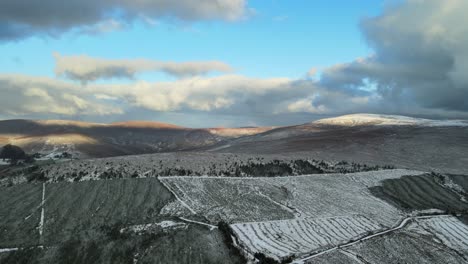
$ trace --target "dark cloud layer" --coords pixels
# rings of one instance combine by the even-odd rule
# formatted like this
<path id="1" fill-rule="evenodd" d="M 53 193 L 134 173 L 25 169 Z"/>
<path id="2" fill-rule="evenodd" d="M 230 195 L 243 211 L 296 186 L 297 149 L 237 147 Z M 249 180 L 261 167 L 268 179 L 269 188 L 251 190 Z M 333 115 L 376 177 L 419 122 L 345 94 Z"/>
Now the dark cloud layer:
<path id="1" fill-rule="evenodd" d="M 176 0 L 90 0 L 2 0 L 0 6 L 0 40 L 13 40 L 33 34 L 44 34 L 55 35 L 76 28 L 85 27 L 85 31 L 89 30 L 88 26 L 93 25 L 102 26 L 102 21 L 116 21 L 127 22 L 136 18 L 155 19 L 166 17 L 189 21 L 200 20 L 225 20 L 229 21 L 241 18 L 246 13 L 246 0 Z"/>
<path id="2" fill-rule="evenodd" d="M 328 88 L 356 93 L 365 93 L 370 87 L 389 106 L 395 109 L 411 104 L 422 108 L 468 112 L 468 79 L 466 73 L 468 69 L 468 32 L 466 10 L 468 10 L 468 1 L 460 0 L 449 0 L 445 1 L 433 0 L 408 0 L 402 4 L 389 7 L 380 16 L 364 20 L 361 25 L 364 35 L 375 53 L 366 58 L 362 58 L 346 64 L 337 65 L 324 71 L 320 84 Z"/>

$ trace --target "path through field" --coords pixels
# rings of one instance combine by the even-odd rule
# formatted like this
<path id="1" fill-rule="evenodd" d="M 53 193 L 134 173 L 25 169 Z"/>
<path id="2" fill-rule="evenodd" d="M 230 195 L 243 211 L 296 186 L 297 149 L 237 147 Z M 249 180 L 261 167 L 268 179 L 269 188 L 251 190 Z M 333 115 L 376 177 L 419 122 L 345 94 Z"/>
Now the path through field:
<path id="1" fill-rule="evenodd" d="M 431 215 L 411 216 L 404 218 L 396 227 L 392 228 L 373 234 L 362 237 L 356 240 L 345 243 L 340 244 L 334 247 L 321 251 L 315 253 L 309 256 L 301 258 L 296 259 L 291 263 L 300 264 L 305 263 L 306 261 L 311 259 L 331 252 L 337 250 L 342 249 L 373 238 L 389 234 L 389 233 L 394 232 L 403 228 L 407 226 L 411 221 L 421 219 L 425 219 L 443 217 L 450 216 L 447 214 L 442 214 L 440 215 Z"/>
<path id="2" fill-rule="evenodd" d="M 40 239 L 40 245 L 43 245 L 44 240 L 43 239 L 43 232 L 45 216 L 45 188 L 46 184 L 44 182 L 42 185 L 42 193 L 41 210 L 41 215 L 40 222 L 38 227 Z"/>

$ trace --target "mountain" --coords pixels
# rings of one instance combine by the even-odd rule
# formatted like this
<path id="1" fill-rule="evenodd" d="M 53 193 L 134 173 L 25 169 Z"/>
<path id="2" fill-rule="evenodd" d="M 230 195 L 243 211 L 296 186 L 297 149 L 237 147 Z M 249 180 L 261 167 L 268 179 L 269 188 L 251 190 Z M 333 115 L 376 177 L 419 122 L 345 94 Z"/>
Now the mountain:
<path id="1" fill-rule="evenodd" d="M 320 120 L 305 124 L 295 126 L 281 127 L 257 134 L 230 140 L 226 143 L 222 142 L 207 150 L 212 152 L 269 154 L 291 152 L 306 152 L 319 158 L 327 160 L 345 160 L 371 164 L 392 164 L 415 169 L 433 170 L 437 171 L 443 168 L 447 171 L 455 173 L 467 171 L 468 156 L 459 153 L 468 153 L 468 122 L 461 120 L 434 120 L 388 115 L 355 114 Z"/>
<path id="2" fill-rule="evenodd" d="M 38 152 L 52 157 L 63 152 L 71 153 L 74 158 L 110 157 L 114 156 L 183 151 L 266 154 L 303 152 L 325 160 L 346 160 L 369 164 L 391 164 L 416 169 L 433 170 L 437 171 L 444 167 L 446 172 L 467 172 L 468 157 L 460 156 L 460 153 L 468 153 L 468 122 L 461 120 L 433 120 L 391 115 L 354 114 L 319 120 L 301 125 L 282 127 L 205 128 L 193 129 L 165 123 L 142 121 L 134 121 L 105 124 L 58 120 L 12 120 L 0 121 L 0 145 L 12 144 L 20 146 L 28 153 Z"/>
<path id="3" fill-rule="evenodd" d="M 186 263 L 357 263 L 449 263 L 465 263 L 468 258 L 468 155 L 468 127 L 464 121 L 441 121 L 403 117 L 361 114 L 331 118 L 295 126 L 271 128 L 220 128 L 192 129 L 163 123 L 140 121 L 106 124 L 51 120 L 47 121 L 19 120 L 0 121 L 1 142 L 14 142 L 30 150 L 39 150 L 50 155 L 66 150 L 85 157 L 162 152 L 172 152 L 100 158 L 78 159 L 9 166 L 0 163 L 0 216 L 0 243 L 0 263 L 107 263 Z"/>
<path id="4" fill-rule="evenodd" d="M 464 120 L 436 120 L 417 118 L 403 116 L 393 115 L 360 114 L 352 114 L 331 118 L 323 119 L 313 122 L 315 124 L 325 125 L 348 126 L 367 126 L 371 125 L 396 126 L 413 126 L 436 127 L 461 127 L 468 126 L 468 121 Z"/>
<path id="5" fill-rule="evenodd" d="M 174 151 L 181 151 L 208 146 L 233 138 L 264 132 L 272 128 L 228 128 L 192 129 L 165 123 L 144 121 L 134 121 L 106 124 L 59 120 L 6 120 L 0 122 L 0 145 L 12 144 L 20 146 L 29 153 L 40 153 L 52 156 L 64 152 L 70 153 L 75 157 L 85 158 L 90 157 L 102 157 Z"/>

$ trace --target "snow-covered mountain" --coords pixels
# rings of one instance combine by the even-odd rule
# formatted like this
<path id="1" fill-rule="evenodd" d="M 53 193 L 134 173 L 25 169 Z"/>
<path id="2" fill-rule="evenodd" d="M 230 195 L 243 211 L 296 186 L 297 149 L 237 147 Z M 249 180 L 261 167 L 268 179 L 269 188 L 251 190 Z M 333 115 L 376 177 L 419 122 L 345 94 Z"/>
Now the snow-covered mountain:
<path id="1" fill-rule="evenodd" d="M 437 120 L 418 118 L 409 117 L 405 116 L 393 115 L 362 114 L 351 114 L 337 117 L 323 119 L 313 122 L 315 124 L 327 125 L 350 126 L 375 125 L 398 126 L 404 125 L 417 126 L 442 127 L 445 126 L 468 126 L 468 121 L 462 120 Z"/>
<path id="2" fill-rule="evenodd" d="M 428 170 L 437 170 L 442 169 L 454 173 L 467 172 L 466 165 L 467 159 L 459 153 L 468 153 L 468 122 L 460 120 L 432 120 L 399 116 L 364 114 L 355 114 L 320 120 L 300 125 L 278 128 L 254 135 L 231 140 L 227 143 L 221 143 L 213 147 L 210 151 L 232 153 L 264 153 L 269 154 L 291 152 L 300 152 L 311 153 L 320 159 L 331 160 L 351 160 L 362 163 L 397 164 L 413 168 Z"/>
<path id="3" fill-rule="evenodd" d="M 274 153 L 284 151 L 305 151 L 330 149 L 337 150 L 346 146 L 348 151 L 353 151 L 357 145 L 384 146 L 390 142 L 386 149 L 423 142 L 439 142 L 459 139 L 455 146 L 450 142 L 449 147 L 461 146 L 468 141 L 468 122 L 461 120 L 433 120 L 391 115 L 354 114 L 319 120 L 301 125 L 282 127 L 207 128 L 194 129 L 159 122 L 137 121 L 105 124 L 58 120 L 10 120 L 0 121 L 0 146 L 8 144 L 18 145 L 30 153 L 38 152 L 47 155 L 54 155 L 67 152 L 78 158 L 119 156 L 124 155 L 194 150 L 201 151 L 207 150 L 229 152 L 257 152 Z"/>

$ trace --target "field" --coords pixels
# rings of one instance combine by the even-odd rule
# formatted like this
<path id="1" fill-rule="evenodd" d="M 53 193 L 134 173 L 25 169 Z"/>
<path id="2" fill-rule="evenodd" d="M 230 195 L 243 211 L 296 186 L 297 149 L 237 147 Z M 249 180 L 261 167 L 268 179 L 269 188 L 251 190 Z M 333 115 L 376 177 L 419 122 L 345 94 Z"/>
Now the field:
<path id="1" fill-rule="evenodd" d="M 197 213 L 205 216 L 213 223 L 223 220 L 232 223 L 276 220 L 306 217 L 315 218 L 333 217 L 347 215 L 363 215 L 385 226 L 392 226 L 401 216 L 401 212 L 389 204 L 373 196 L 369 191 L 366 185 L 377 184 L 378 179 L 397 178 L 403 175 L 416 174 L 420 172 L 401 170 L 387 170 L 381 171 L 356 173 L 350 174 L 325 174 L 305 176 L 262 178 L 194 177 L 160 177 L 161 181 L 179 197 L 186 205 Z M 366 176 L 370 179 L 363 180 Z"/>
<path id="2" fill-rule="evenodd" d="M 468 192 L 468 176 L 466 175 L 448 175 L 448 179 L 449 177 L 451 181 L 461 187 L 461 189 L 465 191 L 466 192 Z"/>
<path id="3" fill-rule="evenodd" d="M 160 220 L 159 212 L 172 198 L 171 194 L 155 179 L 126 179 L 121 180 L 93 181 L 80 182 L 71 184 L 66 182 L 49 184 L 46 185 L 46 202 L 45 211 L 47 216 L 44 226 L 45 243 L 50 244 L 55 244 L 87 229 L 91 230 L 104 225 L 112 225 L 116 224 L 129 225 L 152 223 Z"/>
<path id="4" fill-rule="evenodd" d="M 377 237 L 371 240 L 363 241 L 348 247 L 342 247 L 338 249 L 310 259 L 305 262 L 311 264 L 325 263 L 329 264 L 342 263 L 351 263 L 355 264 L 364 263 L 388 263 L 392 264 L 405 263 L 466 263 L 468 255 L 468 246 L 466 240 L 468 227 L 460 222 L 457 218 L 449 216 L 438 216 L 419 219 L 403 229 L 385 236 Z"/>
<path id="5" fill-rule="evenodd" d="M 268 220 L 289 219 L 294 217 L 292 210 L 274 200 L 274 198 L 280 201 L 286 198 L 286 193 L 279 188 L 269 185 L 260 186 L 261 182 L 256 178 L 233 178 L 215 177 L 211 178 L 205 177 L 160 177 L 159 179 L 172 191 L 192 210 L 198 214 L 203 215 L 214 224 L 222 220 L 230 222 L 239 222 Z"/>
<path id="6" fill-rule="evenodd" d="M 449 246 L 454 249 L 458 250 L 461 252 L 465 252 L 468 258 L 468 226 L 463 223 L 455 217 L 445 217 L 443 218 L 438 218 L 426 219 L 418 221 L 418 226 L 424 230 L 429 232 L 435 235 L 436 239 L 442 243 Z"/>
<path id="7" fill-rule="evenodd" d="M 392 203 L 406 210 L 421 210 L 434 208 L 444 210 L 457 212 L 458 211 L 464 211 L 468 210 L 468 204 L 463 200 L 463 196 L 452 189 L 449 189 L 450 186 L 444 186 L 444 182 L 443 178 L 428 174 L 427 175 L 423 175 L 407 177 L 402 177 L 398 179 L 387 179 L 382 182 L 382 186 L 378 186 L 370 188 L 373 193 L 377 196 L 387 200 Z M 466 183 L 468 179 L 467 175 L 462 178 L 458 178 L 457 181 L 462 182 L 463 179 Z"/>
<path id="8" fill-rule="evenodd" d="M 312 219 L 308 218 L 294 220 L 259 222 L 236 224 L 230 225 L 243 245 L 245 245 L 246 249 L 253 254 L 258 252 L 273 256 L 279 259 L 292 255 L 303 255 L 325 247 L 335 246 L 340 243 L 345 242 L 369 232 L 381 229 L 381 227 L 363 216 L 354 216 L 327 218 Z"/>
<path id="9" fill-rule="evenodd" d="M 17 251 L 0 253 L 0 263 L 12 263 L 37 261 L 39 263 L 130 263 L 137 259 L 143 263 L 242 263 L 242 259 L 228 248 L 224 242 L 224 236 L 219 230 L 165 215 L 160 213 L 161 209 L 175 201 L 174 197 L 155 177 L 146 179 L 130 179 L 91 181 L 72 183 L 67 182 L 40 184 L 22 184 L 0 188 L 1 199 L 0 204 L 0 248 L 21 248 Z M 44 206 L 42 211 L 42 199 L 44 185 Z M 44 250 L 37 249 L 36 246 L 44 246 Z M 140 224 L 151 228 L 139 228 Z M 134 232 L 135 227 L 143 232 Z"/>
<path id="10" fill-rule="evenodd" d="M 9 187 L 10 188 L 0 188 L 0 248 L 14 247 L 20 245 L 35 245 L 39 243 L 39 234 L 37 228 L 37 226 L 40 220 L 40 207 L 42 191 L 42 184 L 23 184 Z"/>
<path id="11" fill-rule="evenodd" d="M 211 177 L 207 176 L 197 177 L 158 177 L 161 181 L 177 198 L 180 204 L 194 213 L 205 216 L 209 222 L 228 221 L 240 244 L 249 254 L 262 253 L 279 261 L 293 255 L 303 256 L 339 245 L 344 245 L 359 238 L 393 228 L 402 223 L 401 220 L 413 214 L 439 214 L 445 211 L 456 212 L 464 212 L 466 205 L 461 194 L 455 190 L 460 189 L 458 183 L 464 179 L 449 181 L 446 176 L 407 170 L 384 170 L 377 171 L 342 174 L 324 174 L 284 177 Z M 405 233 L 397 237 L 411 248 L 427 238 L 415 238 Z M 343 251 L 332 258 L 339 262 L 342 258 L 361 263 L 360 258 L 347 251 Z M 382 233 L 376 240 L 385 242 L 381 237 L 393 237 L 398 235 Z M 443 259 L 443 254 L 429 255 L 428 259 Z M 395 253 L 409 254 L 404 247 L 395 249 Z M 458 247 L 443 243 L 447 250 Z M 430 233 L 436 237 L 438 231 L 434 229 Z M 463 231 L 461 221 L 460 226 L 453 227 Z M 403 202 L 408 202 L 408 206 L 402 206 Z M 433 251 L 432 244 L 427 247 Z M 437 211 L 425 209 L 442 209 Z"/>
<path id="12" fill-rule="evenodd" d="M 43 249 L 35 248 L 24 249 L 7 253 L 0 253 L 0 264 L 32 263 L 46 264 L 51 263 L 94 263 L 98 264 L 135 263 L 169 263 L 202 264 L 216 264 L 220 263 L 233 264 L 240 264 L 245 263 L 242 258 L 233 253 L 225 245 L 223 235 L 217 230 L 211 230 L 202 226 L 189 224 L 183 229 L 175 229 L 163 232 L 138 234 L 128 234 L 116 236 L 112 233 L 101 232 L 95 233 L 93 239 L 82 239 L 79 235 L 77 238 L 68 240 L 53 247 L 47 247 Z"/>
<path id="13" fill-rule="evenodd" d="M 160 159 L 134 171 L 139 163 L 131 164 L 132 157 L 125 157 L 130 159 L 123 163 L 118 177 L 107 177 L 114 168 L 104 160 L 93 160 L 67 163 L 77 165 L 76 176 L 60 178 L 59 168 L 65 168 L 67 164 L 48 165 L 48 176 L 55 175 L 41 183 L 15 183 L 8 187 L 0 187 L 0 262 L 7 263 L 29 262 L 48 263 L 246 263 L 240 252 L 251 256 L 258 252 L 279 261 L 294 256 L 296 262 L 307 258 L 307 263 L 386 263 L 387 257 L 400 263 L 403 259 L 415 263 L 463 263 L 468 256 L 468 228 L 464 223 L 466 216 L 450 217 L 441 214 L 466 212 L 466 176 L 433 174 L 413 170 L 396 169 L 349 173 L 330 173 L 269 177 L 189 176 L 154 176 L 150 166 L 160 163 Z M 265 169 L 264 164 L 273 164 L 273 171 L 282 173 L 283 164 L 274 161 L 258 160 L 249 169 L 259 172 Z M 219 168 L 204 168 L 207 172 L 222 171 L 232 164 Z M 201 164 L 186 164 L 187 168 L 195 168 Z M 1 252 L 9 248 L 19 248 L 11 252 Z M 186 170 L 180 167 L 172 172 Z M 297 164 L 293 159 L 289 164 Z"/>
<path id="14" fill-rule="evenodd" d="M 456 253 L 450 248 L 433 240 L 430 235 L 420 235 L 405 231 L 390 234 L 390 235 L 359 243 L 351 247 L 338 250 L 311 259 L 306 262 L 308 264 L 333 264 L 350 263 L 354 264 L 371 263 L 386 263 L 390 264 L 413 263 L 422 263 L 426 264 L 439 263 L 461 264 L 466 263 L 466 259 Z"/>

